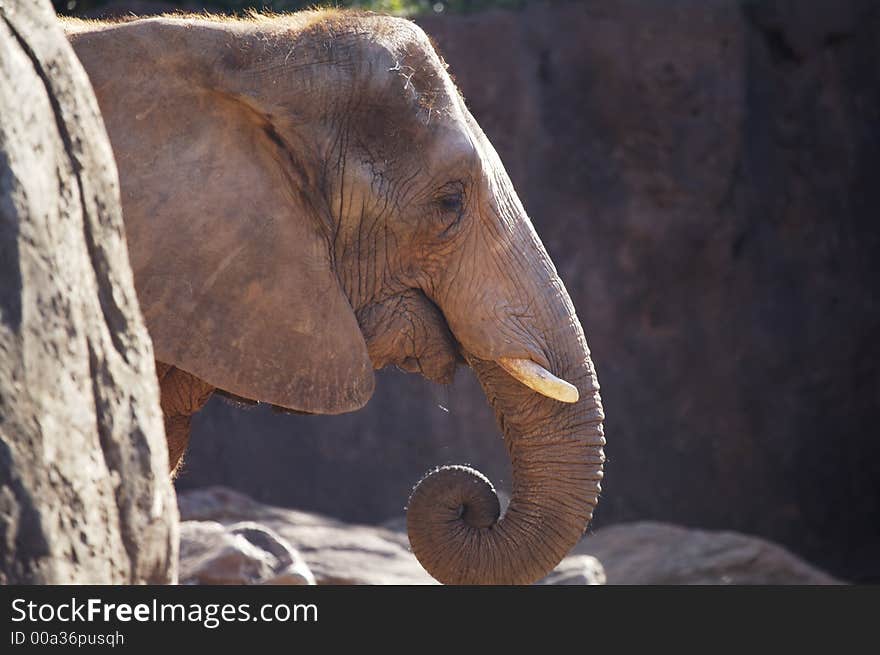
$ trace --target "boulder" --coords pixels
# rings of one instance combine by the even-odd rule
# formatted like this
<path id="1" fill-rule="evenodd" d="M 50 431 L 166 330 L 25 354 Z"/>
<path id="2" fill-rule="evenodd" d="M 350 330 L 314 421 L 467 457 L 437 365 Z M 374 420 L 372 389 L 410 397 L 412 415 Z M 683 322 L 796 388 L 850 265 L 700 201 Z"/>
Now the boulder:
<path id="1" fill-rule="evenodd" d="M 215 521 L 183 521 L 181 527 L 179 579 L 182 584 L 266 584 L 315 585 L 315 579 L 308 567 L 296 551 L 281 537 L 270 529 L 250 521 L 225 526 Z"/>
<path id="2" fill-rule="evenodd" d="M 167 583 L 177 580 L 177 510 L 168 465 L 152 349 L 136 300 L 121 216 L 116 168 L 91 86 L 61 31 L 48 0 L 4 0 L 0 5 L 0 332 L 0 584 Z"/>
<path id="3" fill-rule="evenodd" d="M 645 585 L 817 585 L 842 584 L 838 580 L 802 560 L 780 546 L 760 538 L 726 531 L 707 531 L 654 522 L 636 522 L 605 527 L 584 538 L 573 552 L 592 555 L 602 563 L 608 584 Z"/>
<path id="4" fill-rule="evenodd" d="M 587 585 L 602 585 L 607 583 L 606 573 L 602 564 L 598 559 L 590 555 L 570 555 L 562 560 L 553 571 L 536 584 L 543 585 L 564 585 L 568 586 Z"/>

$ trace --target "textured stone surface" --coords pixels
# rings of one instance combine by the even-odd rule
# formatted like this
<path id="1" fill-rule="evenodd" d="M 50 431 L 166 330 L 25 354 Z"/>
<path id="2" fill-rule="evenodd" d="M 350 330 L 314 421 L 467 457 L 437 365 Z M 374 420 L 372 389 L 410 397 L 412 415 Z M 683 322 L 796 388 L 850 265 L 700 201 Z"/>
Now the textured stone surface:
<path id="1" fill-rule="evenodd" d="M 590 555 L 572 555 L 563 559 L 549 575 L 537 583 L 543 585 L 601 585 L 607 583 L 606 575 L 602 563 L 596 558 Z"/>
<path id="2" fill-rule="evenodd" d="M 0 583 L 162 583 L 176 580 L 177 552 L 177 508 L 167 473 L 167 458 L 150 342 L 136 302 L 119 207 L 118 184 L 110 147 L 89 82 L 57 24 L 49 2 L 42 0 L 4 0 L 0 5 L 0 332 Z"/>
<path id="3" fill-rule="evenodd" d="M 880 445 L 874 420 L 880 394 L 880 307 L 877 301 L 880 198 L 880 5 L 872 0 L 668 0 L 588 1 L 531 5 L 524 11 L 423 18 L 421 22 L 444 54 L 474 114 L 495 145 L 568 288 L 585 328 L 602 386 L 609 460 L 594 526 L 646 519 L 758 534 L 774 540 L 848 578 L 880 579 Z M 245 414 L 214 400 L 197 424 L 182 488 L 223 482 L 265 501 L 302 507 L 362 523 L 398 516 L 415 481 L 436 464 L 470 462 L 502 489 L 510 487 L 509 467 L 492 418 L 473 376 L 463 371 L 449 390 L 394 372 L 380 375 L 376 394 L 364 411 L 341 417 L 287 417 L 260 410 Z"/>
<path id="4" fill-rule="evenodd" d="M 182 584 L 270 584 L 315 585 L 315 579 L 308 567 L 296 551 L 279 535 L 272 530 L 251 521 L 237 523 L 226 526 L 214 521 L 183 521 L 181 527 L 179 578 Z"/>
<path id="5" fill-rule="evenodd" d="M 841 584 L 838 580 L 808 564 L 780 546 L 759 538 L 732 532 L 712 532 L 653 522 L 636 522 L 606 527 L 583 539 L 573 552 L 591 555 L 601 562 L 608 584 L 624 584 L 631 585 L 680 584 L 729 585 L 733 584 L 788 585 L 802 584 L 811 585 Z M 567 560 L 574 561 L 578 556 L 572 555 Z"/>

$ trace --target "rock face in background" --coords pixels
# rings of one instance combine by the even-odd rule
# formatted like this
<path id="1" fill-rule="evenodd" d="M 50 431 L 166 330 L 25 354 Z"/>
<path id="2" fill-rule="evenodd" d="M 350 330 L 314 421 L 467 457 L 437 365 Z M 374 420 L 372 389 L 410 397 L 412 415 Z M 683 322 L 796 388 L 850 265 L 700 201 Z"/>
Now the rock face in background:
<path id="1" fill-rule="evenodd" d="M 264 505 L 228 488 L 214 487 L 181 493 L 181 582 L 224 584 L 436 584 L 409 551 L 404 520 L 401 516 L 381 526 L 352 525 L 320 515 Z M 644 584 L 834 584 L 838 581 L 774 544 L 737 533 L 694 530 L 658 523 L 617 524 L 588 535 L 539 585 Z"/>
<path id="2" fill-rule="evenodd" d="M 0 5 L 0 333 L 0 584 L 174 582 L 177 564 L 177 507 L 167 473 L 168 466 L 151 345 L 136 302 L 119 207 L 117 174 L 109 144 L 88 79 L 61 32 L 48 1 L 4 0 Z"/>
<path id="3" fill-rule="evenodd" d="M 880 446 L 874 417 L 880 398 L 880 306 L 877 302 L 880 198 L 880 6 L 872 0 L 672 0 L 531 4 L 526 10 L 420 19 L 445 56 L 472 111 L 498 150 L 579 311 L 598 371 L 607 418 L 606 479 L 593 526 L 639 520 L 654 520 L 761 534 L 849 579 L 880 580 Z M 246 491 L 262 501 L 308 509 L 359 522 L 377 522 L 400 514 L 412 485 L 435 464 L 470 462 L 501 488 L 509 488 L 509 466 L 492 416 L 472 375 L 463 370 L 448 390 L 394 371 L 380 374 L 375 396 L 362 412 L 340 417 L 292 417 L 260 410 L 244 413 L 215 399 L 197 419 L 192 449 L 178 488 L 223 483 Z"/>

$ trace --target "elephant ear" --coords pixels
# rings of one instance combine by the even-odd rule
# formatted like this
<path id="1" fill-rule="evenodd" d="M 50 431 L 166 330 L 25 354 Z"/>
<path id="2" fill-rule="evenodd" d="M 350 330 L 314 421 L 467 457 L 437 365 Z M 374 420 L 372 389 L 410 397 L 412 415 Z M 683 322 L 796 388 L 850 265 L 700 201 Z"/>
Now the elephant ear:
<path id="1" fill-rule="evenodd" d="M 373 393 L 374 374 L 356 318 L 334 272 L 330 252 L 331 237 L 319 211 L 311 205 L 306 169 L 266 120 L 243 104 L 217 96 L 159 103 L 146 131 L 143 125 L 108 125 L 124 145 L 118 148 L 124 210 L 138 294 L 157 357 L 235 395 L 310 413 L 341 413 L 362 407 Z"/>

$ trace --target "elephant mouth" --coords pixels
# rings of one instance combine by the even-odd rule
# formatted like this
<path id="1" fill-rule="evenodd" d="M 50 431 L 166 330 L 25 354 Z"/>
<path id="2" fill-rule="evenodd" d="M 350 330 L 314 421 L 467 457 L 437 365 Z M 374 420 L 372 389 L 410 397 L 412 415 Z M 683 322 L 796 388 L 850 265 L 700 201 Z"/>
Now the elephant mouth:
<path id="1" fill-rule="evenodd" d="M 451 383 L 457 366 L 465 364 L 460 344 L 453 334 L 440 308 L 419 290 L 409 288 L 403 292 L 368 305 L 357 311 L 356 315 L 374 368 L 378 370 L 392 365 L 408 372 L 419 373 L 429 380 L 443 384 Z"/>

